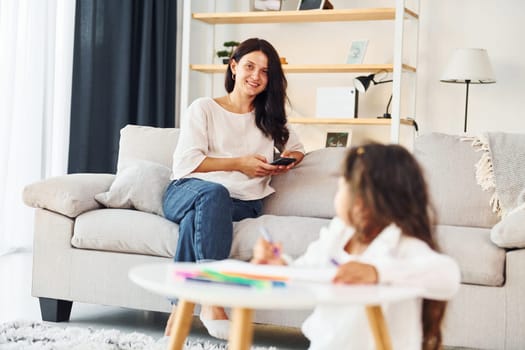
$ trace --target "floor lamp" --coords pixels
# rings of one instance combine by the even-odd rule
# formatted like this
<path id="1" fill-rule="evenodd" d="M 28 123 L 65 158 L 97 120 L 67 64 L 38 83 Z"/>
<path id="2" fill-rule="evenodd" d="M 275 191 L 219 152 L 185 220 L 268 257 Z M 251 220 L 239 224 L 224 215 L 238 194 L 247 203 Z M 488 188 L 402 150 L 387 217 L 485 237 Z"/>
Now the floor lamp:
<path id="1" fill-rule="evenodd" d="M 444 73 L 440 81 L 448 83 L 462 83 L 466 84 L 466 97 L 464 123 L 464 131 L 466 134 L 467 128 L 467 118 L 468 108 L 469 86 L 471 84 L 487 84 L 496 82 L 486 49 L 464 48 L 459 49 L 455 49 L 452 54 L 445 69 Z"/>

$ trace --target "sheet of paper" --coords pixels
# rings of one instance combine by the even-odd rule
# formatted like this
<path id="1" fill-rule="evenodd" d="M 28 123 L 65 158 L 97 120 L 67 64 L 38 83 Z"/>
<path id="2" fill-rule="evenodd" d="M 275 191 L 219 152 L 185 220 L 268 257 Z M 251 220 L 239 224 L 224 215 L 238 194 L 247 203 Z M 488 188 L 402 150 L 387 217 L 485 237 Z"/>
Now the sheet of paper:
<path id="1" fill-rule="evenodd" d="M 293 281 L 331 283 L 332 280 L 336 272 L 336 267 L 324 268 L 306 268 L 285 266 L 265 265 L 258 265 L 236 260 L 224 260 L 210 263 L 200 264 L 197 266 L 215 269 L 220 272 L 225 273 L 231 272 L 253 276 L 257 276 L 258 275 L 264 278 L 268 278 L 274 277 L 274 279 Z"/>

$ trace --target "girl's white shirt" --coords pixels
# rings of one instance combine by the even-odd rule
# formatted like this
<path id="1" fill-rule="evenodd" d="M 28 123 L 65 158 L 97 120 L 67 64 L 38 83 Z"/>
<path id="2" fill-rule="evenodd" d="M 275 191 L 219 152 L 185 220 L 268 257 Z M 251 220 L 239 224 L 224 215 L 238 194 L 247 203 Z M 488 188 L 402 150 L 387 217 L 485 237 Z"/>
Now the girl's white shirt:
<path id="1" fill-rule="evenodd" d="M 193 172 L 206 157 L 223 158 L 230 158 L 244 156 L 251 154 L 260 154 L 266 157 L 268 162 L 273 161 L 274 149 L 274 141 L 270 138 L 265 136 L 256 125 L 254 112 L 240 114 L 229 112 L 210 97 L 196 99 L 188 108 L 184 126 L 182 125 L 177 146 L 173 156 L 173 168 L 172 179 L 189 178 L 196 178 L 221 184 L 227 188 L 231 197 L 243 200 L 253 200 L 263 198 L 276 191 L 269 185 L 271 177 L 250 177 L 241 172 L 235 171 Z M 304 152 L 304 148 L 296 134 L 291 127 L 287 127 L 290 134 L 285 150 Z"/>
<path id="2" fill-rule="evenodd" d="M 354 233 L 353 228 L 346 226 L 339 218 L 334 218 L 328 227 L 322 229 L 318 240 L 310 244 L 304 255 L 292 262 L 292 266 L 327 267 L 332 265 L 331 258 L 343 263 L 353 260 L 374 265 L 378 272 L 379 283 L 418 287 L 423 291 L 421 298 L 382 305 L 383 310 L 394 349 L 412 350 L 421 349 L 422 339 L 422 298 L 441 300 L 448 300 L 459 290 L 460 280 L 460 273 L 458 265 L 452 258 L 434 251 L 424 242 L 416 238 L 404 236 L 396 225 L 390 225 L 381 232 L 361 255 L 352 255 L 345 252 L 344 247 Z M 334 306 L 318 306 L 302 326 L 303 333 L 311 340 L 310 350 L 345 349 L 374 349 L 375 345 L 363 307 L 351 306 L 346 307 Z"/>

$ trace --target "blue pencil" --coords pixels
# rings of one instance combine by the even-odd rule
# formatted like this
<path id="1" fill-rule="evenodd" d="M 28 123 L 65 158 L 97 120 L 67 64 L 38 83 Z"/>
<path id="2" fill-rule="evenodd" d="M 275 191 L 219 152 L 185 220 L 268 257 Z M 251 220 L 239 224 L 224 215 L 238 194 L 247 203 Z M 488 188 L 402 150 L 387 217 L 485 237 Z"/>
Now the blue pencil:
<path id="1" fill-rule="evenodd" d="M 185 281 L 198 282 L 209 283 L 223 285 L 230 285 L 245 287 L 252 287 L 258 289 L 262 289 L 270 287 L 286 287 L 286 282 L 282 281 L 258 280 L 247 279 L 243 280 L 236 280 L 228 279 L 222 280 L 214 278 L 210 278 L 201 276 L 197 276 L 193 277 L 185 277 Z"/>

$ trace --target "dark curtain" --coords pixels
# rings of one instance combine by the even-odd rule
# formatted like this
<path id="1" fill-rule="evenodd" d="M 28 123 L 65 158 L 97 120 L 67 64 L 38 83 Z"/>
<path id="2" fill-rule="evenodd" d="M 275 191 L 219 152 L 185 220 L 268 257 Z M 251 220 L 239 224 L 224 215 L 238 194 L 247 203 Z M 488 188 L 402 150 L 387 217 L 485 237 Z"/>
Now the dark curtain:
<path id="1" fill-rule="evenodd" d="M 127 124 L 131 124 L 164 127 L 175 127 L 175 62 L 176 40 L 176 1 L 170 0 L 77 0 L 75 19 L 74 54 L 68 173 L 87 172 L 115 172 L 118 152 L 119 130 Z"/>

